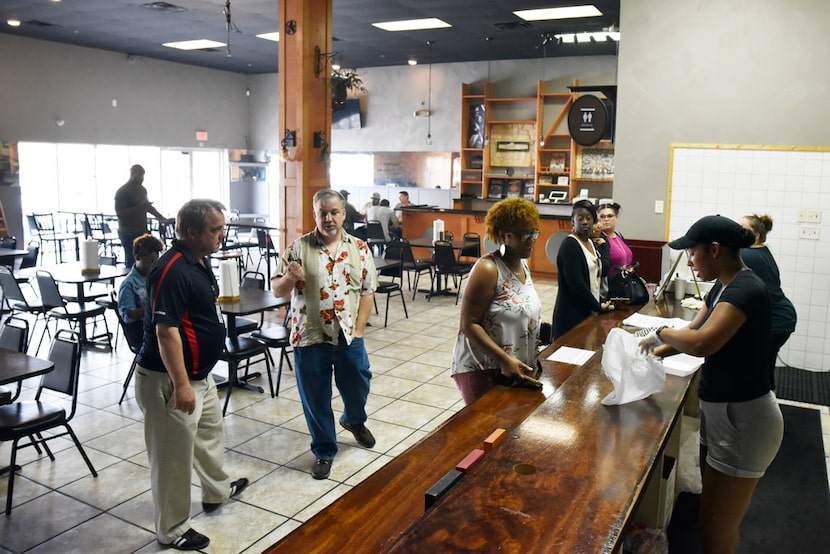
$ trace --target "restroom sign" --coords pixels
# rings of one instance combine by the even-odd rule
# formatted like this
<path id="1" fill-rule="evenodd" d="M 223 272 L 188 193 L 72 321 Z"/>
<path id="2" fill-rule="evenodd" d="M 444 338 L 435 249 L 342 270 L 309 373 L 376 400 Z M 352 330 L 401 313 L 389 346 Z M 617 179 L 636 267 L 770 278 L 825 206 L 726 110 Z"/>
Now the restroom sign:
<path id="1" fill-rule="evenodd" d="M 574 102 L 568 114 L 568 124 L 570 133 L 574 141 L 583 146 L 591 146 L 604 139 L 612 139 L 613 113 L 613 105 L 610 100 L 591 95 L 582 95 Z"/>

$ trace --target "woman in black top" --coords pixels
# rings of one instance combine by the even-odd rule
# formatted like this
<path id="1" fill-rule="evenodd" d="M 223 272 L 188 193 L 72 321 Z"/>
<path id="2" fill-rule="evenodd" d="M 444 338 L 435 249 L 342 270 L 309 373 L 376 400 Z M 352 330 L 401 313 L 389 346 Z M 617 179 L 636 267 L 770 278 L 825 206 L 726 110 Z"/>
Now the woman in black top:
<path id="1" fill-rule="evenodd" d="M 745 228 L 753 232 L 755 239 L 754 244 L 741 250 L 741 256 L 745 264 L 765 282 L 769 290 L 772 304 L 771 319 L 771 331 L 770 340 L 766 343 L 768 348 L 768 377 L 771 390 L 775 389 L 774 374 L 778 353 L 795 329 L 797 318 L 795 308 L 782 290 L 779 269 L 775 260 L 765 242 L 767 233 L 772 229 L 772 219 L 767 215 L 746 215 L 738 222 Z"/>
<path id="2" fill-rule="evenodd" d="M 600 288 L 601 278 L 607 274 L 610 264 L 610 259 L 606 257 L 609 249 L 598 249 L 592 239 L 597 221 L 597 213 L 595 205 L 586 199 L 575 202 L 572 211 L 572 233 L 562 242 L 557 257 L 557 272 L 558 288 L 554 311 L 552 328 L 554 341 L 563 335 L 593 313 L 603 312 L 615 309 L 610 302 L 600 303 Z"/>
<path id="3" fill-rule="evenodd" d="M 757 346 L 768 340 L 770 328 L 770 298 L 765 283 L 744 265 L 739 250 L 755 243 L 752 234 L 736 222 L 722 216 L 706 216 L 691 226 L 685 236 L 669 243 L 670 248 L 686 250 L 690 265 L 697 273 L 700 280 L 718 280 L 705 298 L 705 304 L 688 327 L 678 329 L 660 328 L 640 341 L 641 349 L 662 356 L 674 350 L 705 358 L 698 391 L 701 417 L 701 465 L 703 485 L 699 522 L 705 553 L 736 552 L 738 543 L 740 523 L 749 505 L 756 485 L 777 453 L 783 434 L 783 420 L 775 397 L 770 390 L 766 372 L 767 352 Z"/>

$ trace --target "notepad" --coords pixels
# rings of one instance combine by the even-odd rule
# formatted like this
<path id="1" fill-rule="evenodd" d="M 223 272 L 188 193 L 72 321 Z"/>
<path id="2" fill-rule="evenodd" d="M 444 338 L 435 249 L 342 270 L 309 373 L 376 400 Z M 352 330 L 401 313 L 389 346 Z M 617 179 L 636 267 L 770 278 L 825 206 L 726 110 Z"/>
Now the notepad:
<path id="1" fill-rule="evenodd" d="M 667 374 L 682 377 L 688 376 L 693 373 L 702 366 L 705 358 L 692 356 L 684 353 L 673 355 L 663 359 L 664 368 Z"/>
<path id="2" fill-rule="evenodd" d="M 645 328 L 665 326 L 672 328 L 681 328 L 687 326 L 690 322 L 680 318 L 665 318 L 657 316 L 650 316 L 637 313 L 635 313 L 623 320 L 622 324 L 639 328 Z"/>
<path id="3" fill-rule="evenodd" d="M 583 365 L 596 353 L 593 351 L 564 346 L 563 346 L 554 351 L 550 356 L 546 357 L 548 361 L 552 361 L 576 365 Z"/>

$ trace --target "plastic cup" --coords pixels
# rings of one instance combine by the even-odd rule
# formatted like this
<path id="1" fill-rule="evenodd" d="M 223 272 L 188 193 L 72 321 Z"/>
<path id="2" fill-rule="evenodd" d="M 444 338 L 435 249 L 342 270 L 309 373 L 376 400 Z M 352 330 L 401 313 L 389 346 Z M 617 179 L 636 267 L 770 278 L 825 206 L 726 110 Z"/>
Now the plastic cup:
<path id="1" fill-rule="evenodd" d="M 674 289 L 674 295 L 677 300 L 683 300 L 685 297 L 685 282 L 676 278 L 673 285 Z"/>

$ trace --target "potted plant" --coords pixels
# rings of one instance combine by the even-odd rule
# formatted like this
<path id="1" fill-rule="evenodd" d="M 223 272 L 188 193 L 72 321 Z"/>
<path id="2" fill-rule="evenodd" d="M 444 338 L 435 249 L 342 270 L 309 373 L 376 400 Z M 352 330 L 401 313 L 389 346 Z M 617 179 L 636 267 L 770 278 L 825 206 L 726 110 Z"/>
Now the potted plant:
<path id="1" fill-rule="evenodd" d="M 348 90 L 357 90 L 362 92 L 366 92 L 362 79 L 353 69 L 332 70 L 330 79 L 332 94 L 332 111 L 338 111 L 344 107 L 347 96 Z"/>

